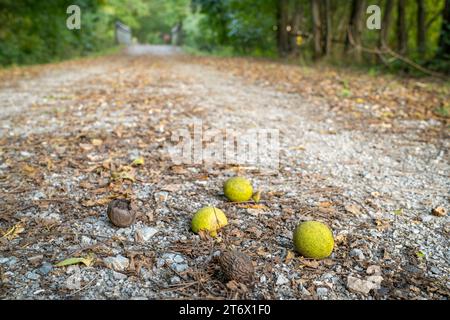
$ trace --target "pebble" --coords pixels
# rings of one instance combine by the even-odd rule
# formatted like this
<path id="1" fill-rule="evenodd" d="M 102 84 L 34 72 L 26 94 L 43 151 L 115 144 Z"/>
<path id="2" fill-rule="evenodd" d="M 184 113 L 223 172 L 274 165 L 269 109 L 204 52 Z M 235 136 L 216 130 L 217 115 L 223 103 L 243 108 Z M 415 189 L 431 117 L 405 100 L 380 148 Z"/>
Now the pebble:
<path id="1" fill-rule="evenodd" d="M 107 267 L 116 271 L 123 271 L 128 268 L 129 264 L 129 259 L 120 255 L 115 256 L 117 257 L 108 257 L 103 259 L 103 260 Z"/>
<path id="2" fill-rule="evenodd" d="M 8 262 L 7 263 L 8 266 L 10 267 L 17 263 L 18 259 L 15 257 L 10 257 Z"/>
<path id="3" fill-rule="evenodd" d="M 146 242 L 150 240 L 150 238 L 154 236 L 158 231 L 158 229 L 151 227 L 144 227 L 136 230 L 135 235 L 135 240 L 138 242 Z"/>
<path id="4" fill-rule="evenodd" d="M 302 295 L 311 296 L 311 293 L 302 285 L 300 285 L 299 288 L 300 292 L 301 290 Z"/>
<path id="5" fill-rule="evenodd" d="M 167 201 L 169 193 L 165 191 L 160 191 L 162 192 L 158 192 L 154 194 L 154 199 L 155 197 L 156 202 L 163 202 Z"/>
<path id="6" fill-rule="evenodd" d="M 124 273 L 117 272 L 113 270 L 111 270 L 112 274 L 112 277 L 116 280 L 123 280 L 127 278 L 127 275 L 123 274 Z"/>
<path id="7" fill-rule="evenodd" d="M 347 281 L 347 286 L 350 290 L 364 294 L 368 294 L 372 289 L 379 289 L 382 278 L 381 276 L 371 276 L 366 279 L 368 280 L 364 280 L 356 278 L 352 276 L 348 276 Z"/>
<path id="8" fill-rule="evenodd" d="M 180 277 L 176 276 L 174 276 L 170 279 L 170 283 L 173 284 L 177 284 L 181 282 L 181 281 Z"/>
<path id="9" fill-rule="evenodd" d="M 34 272 L 27 272 L 26 275 L 25 275 L 27 279 L 34 280 L 38 280 L 40 277 L 40 275 Z"/>
<path id="10" fill-rule="evenodd" d="M 88 237 L 83 235 L 82 237 L 81 235 L 81 244 L 85 246 L 88 245 L 90 245 L 92 243 L 92 239 Z"/>
<path id="11" fill-rule="evenodd" d="M 5 257 L 1 258 L 0 259 L 0 264 L 6 264 L 10 259 L 11 258 Z"/>
<path id="12" fill-rule="evenodd" d="M 188 264 L 185 263 L 185 259 L 182 255 L 173 253 L 164 253 L 162 257 L 162 259 L 157 260 L 157 264 L 158 268 L 163 266 L 165 262 L 169 263 L 172 269 L 173 269 L 177 272 L 182 272 L 188 269 L 189 268 Z"/>
<path id="13" fill-rule="evenodd" d="M 173 263 L 172 266 L 173 269 L 178 272 L 182 272 L 188 269 L 188 265 L 184 263 L 182 264 Z"/>
<path id="14" fill-rule="evenodd" d="M 263 283 L 265 283 L 267 280 L 265 275 L 262 275 L 260 278 L 260 282 Z"/>
<path id="15" fill-rule="evenodd" d="M 36 262 L 36 264 L 42 260 L 43 260 L 44 257 L 41 253 L 40 255 L 36 255 L 28 258 L 28 261 L 33 264 L 35 264 Z"/>
<path id="16" fill-rule="evenodd" d="M 42 275 L 46 275 L 51 272 L 53 268 L 52 264 L 48 263 L 49 262 L 44 262 L 40 268 L 38 270 L 37 268 L 37 273 L 41 274 Z"/>
<path id="17" fill-rule="evenodd" d="M 328 291 L 329 291 L 328 289 L 323 287 L 318 287 L 320 288 L 317 288 L 316 292 L 319 297 L 328 295 Z"/>
<path id="18" fill-rule="evenodd" d="M 75 272 L 74 274 L 70 276 L 66 279 L 65 284 L 66 288 L 70 290 L 79 290 L 81 287 L 81 276 L 79 272 Z"/>
<path id="19" fill-rule="evenodd" d="M 282 274 L 278 275 L 276 282 L 276 285 L 284 285 L 288 283 L 289 283 L 289 279 L 287 278 Z"/>
<path id="20" fill-rule="evenodd" d="M 362 250 L 356 248 L 351 250 L 349 255 L 351 256 L 349 257 L 354 257 L 358 259 L 356 260 L 363 260 L 365 259 L 364 252 L 363 254 Z"/>

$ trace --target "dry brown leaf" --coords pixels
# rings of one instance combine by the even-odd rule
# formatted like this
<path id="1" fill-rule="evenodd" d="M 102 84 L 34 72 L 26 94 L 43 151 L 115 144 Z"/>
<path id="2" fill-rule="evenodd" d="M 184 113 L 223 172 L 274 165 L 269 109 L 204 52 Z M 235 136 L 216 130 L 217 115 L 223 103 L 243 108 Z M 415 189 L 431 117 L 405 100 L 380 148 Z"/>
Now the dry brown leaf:
<path id="1" fill-rule="evenodd" d="M 96 199 L 98 200 L 93 200 L 93 199 L 82 202 L 82 205 L 86 207 L 99 206 L 100 206 L 104 205 L 110 202 L 112 198 L 110 197 L 103 197 L 105 198 Z"/>
<path id="2" fill-rule="evenodd" d="M 317 269 L 319 266 L 319 262 L 315 260 L 300 259 L 300 262 L 305 266 L 311 268 Z"/>
<path id="3" fill-rule="evenodd" d="M 287 254 L 285 259 L 285 263 L 288 264 L 295 256 L 294 252 L 293 252 L 289 250 Z"/>
<path id="4" fill-rule="evenodd" d="M 5 238 L 9 240 L 12 240 L 17 237 L 21 233 L 25 230 L 22 224 L 21 223 L 17 223 L 17 224 L 10 228 L 4 233 L 3 232 L 2 238 Z"/>
<path id="5" fill-rule="evenodd" d="M 361 214 L 361 207 L 357 205 L 353 204 L 347 204 L 349 205 L 345 205 L 345 210 L 350 213 L 357 215 Z"/>
<path id="6" fill-rule="evenodd" d="M 326 208 L 328 208 L 332 206 L 333 205 L 332 202 L 326 201 L 322 201 L 324 202 L 319 202 L 319 207 Z"/>

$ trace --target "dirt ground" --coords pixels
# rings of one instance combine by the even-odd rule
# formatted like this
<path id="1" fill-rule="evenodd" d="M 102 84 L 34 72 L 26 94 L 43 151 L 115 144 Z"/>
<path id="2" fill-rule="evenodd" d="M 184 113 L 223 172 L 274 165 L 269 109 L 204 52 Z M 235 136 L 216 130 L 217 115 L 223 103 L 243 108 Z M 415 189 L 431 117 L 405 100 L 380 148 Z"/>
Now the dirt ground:
<path id="1" fill-rule="evenodd" d="M 449 270 L 450 251 L 448 214 L 439 217 L 431 212 L 435 207 L 449 208 L 450 179 L 448 119 L 434 113 L 434 108 L 450 101 L 448 86 L 427 80 L 403 80 L 385 76 L 376 77 L 322 68 L 306 68 L 275 62 L 237 58 L 191 57 L 165 46 L 134 46 L 122 54 L 34 67 L 11 69 L 0 72 L 0 227 L 0 297 L 4 299 L 213 299 L 236 298 L 261 299 L 448 299 L 450 291 Z M 275 168 L 243 163 L 175 164 L 168 150 L 175 145 L 172 134 L 178 130 L 191 130 L 194 121 L 204 129 L 222 133 L 232 130 L 238 137 L 253 129 L 270 129 L 279 133 L 279 162 Z M 303 258 L 293 251 L 292 232 L 299 222 L 312 219 L 324 222 L 334 231 L 335 249 L 329 258 L 318 261 Z M 238 248 L 250 256 L 257 270 L 254 286 L 224 281 L 215 259 L 224 246 Z M 205 205 L 215 205 L 227 214 L 229 222 L 217 239 L 203 238 L 189 230 L 193 213 Z M 239 204 L 227 202 L 222 191 L 223 182 L 233 175 L 245 175 L 262 194 L 262 202 Z M 127 228 L 117 228 L 109 222 L 105 209 L 112 198 L 133 198 L 138 212 L 136 223 Z M 72 257 L 85 258 L 84 263 L 61 267 L 54 265 Z M 143 164 L 135 162 L 142 157 Z"/>

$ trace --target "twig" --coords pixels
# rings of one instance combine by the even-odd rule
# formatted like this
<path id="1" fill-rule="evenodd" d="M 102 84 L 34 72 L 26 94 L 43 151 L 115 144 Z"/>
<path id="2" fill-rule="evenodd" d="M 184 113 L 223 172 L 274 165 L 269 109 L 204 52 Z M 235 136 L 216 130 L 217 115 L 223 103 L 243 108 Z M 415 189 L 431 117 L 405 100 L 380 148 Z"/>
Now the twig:
<path id="1" fill-rule="evenodd" d="M 388 54 L 426 74 L 445 80 L 448 80 L 448 77 L 443 74 L 430 70 L 397 53 L 388 47 L 386 46 L 380 49 L 368 48 L 361 45 L 355 43 L 351 33 L 349 30 L 348 35 L 349 42 L 352 46 L 365 52 L 375 54 L 380 56 L 384 54 Z"/>

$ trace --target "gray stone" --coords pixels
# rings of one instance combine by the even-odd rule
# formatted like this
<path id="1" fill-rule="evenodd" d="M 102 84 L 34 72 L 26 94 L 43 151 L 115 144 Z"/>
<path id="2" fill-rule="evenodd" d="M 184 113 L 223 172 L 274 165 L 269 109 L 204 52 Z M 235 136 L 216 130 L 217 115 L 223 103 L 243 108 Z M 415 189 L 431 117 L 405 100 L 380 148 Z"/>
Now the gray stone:
<path id="1" fill-rule="evenodd" d="M 180 255 L 176 255 L 173 260 L 174 262 L 179 263 L 184 262 L 184 258 Z"/>
<path id="2" fill-rule="evenodd" d="M 329 291 L 328 289 L 323 287 L 318 287 L 320 288 L 317 288 L 316 292 L 319 297 L 321 296 L 325 296 L 328 295 L 328 291 Z"/>
<path id="3" fill-rule="evenodd" d="M 37 273 L 41 274 L 42 275 L 46 275 L 51 272 L 53 268 L 52 264 L 48 263 L 49 262 L 44 262 L 40 268 L 38 270 L 37 268 Z"/>
<path id="4" fill-rule="evenodd" d="M 116 271 L 123 271 L 128 268 L 129 264 L 129 259 L 120 255 L 115 256 L 117 257 L 108 257 L 103 259 L 103 260 L 107 267 Z"/>
<path id="5" fill-rule="evenodd" d="M 42 260 L 43 260 L 44 257 L 41 253 L 40 255 L 36 255 L 28 258 L 28 261 L 33 264 L 40 262 Z"/>
<path id="6" fill-rule="evenodd" d="M 363 260 L 365 259 L 364 252 L 363 254 L 362 250 L 356 248 L 351 250 L 349 256 L 350 254 L 350 258 L 351 257 L 357 258 L 357 260 Z"/>
<path id="7" fill-rule="evenodd" d="M 15 257 L 10 257 L 8 262 L 6 264 L 10 267 L 17 263 L 18 259 Z"/>
<path id="8" fill-rule="evenodd" d="M 0 264 L 7 264 L 5 263 L 9 262 L 10 258 L 6 257 L 1 257 L 0 260 Z"/>
<path id="9" fill-rule="evenodd" d="M 123 274 L 124 273 L 117 272 L 113 270 L 111 271 L 112 273 L 112 277 L 116 280 L 122 280 L 127 279 L 127 275 Z"/>
<path id="10" fill-rule="evenodd" d="M 173 269 L 178 272 L 182 272 L 188 269 L 188 265 L 184 263 L 181 264 L 173 263 L 172 266 Z"/>
<path id="11" fill-rule="evenodd" d="M 167 201 L 169 193 L 165 191 L 160 191 L 162 192 L 158 192 L 154 194 L 154 197 L 157 203 L 158 201 L 159 203 Z"/>
<path id="12" fill-rule="evenodd" d="M 81 235 L 81 244 L 85 246 L 88 245 L 90 245 L 92 243 L 92 239 L 88 237 L 83 235 L 82 237 Z"/>
<path id="13" fill-rule="evenodd" d="M 150 227 L 144 227 L 136 230 L 135 235 L 135 240 L 138 242 L 146 242 L 158 232 L 158 229 Z"/>
<path id="14" fill-rule="evenodd" d="M 174 276 L 170 279 L 170 283 L 173 284 L 177 284 L 181 282 L 181 281 L 180 277 L 176 276 Z"/>
<path id="15" fill-rule="evenodd" d="M 284 285 L 288 283 L 289 283 L 289 279 L 284 276 L 283 274 L 279 274 L 276 281 L 276 285 Z"/>
<path id="16" fill-rule="evenodd" d="M 364 280 L 356 278 L 352 276 L 348 276 L 347 281 L 347 285 L 348 289 L 358 293 L 367 294 L 373 289 L 378 289 L 380 288 L 380 284 L 383 278 L 380 276 L 371 276 L 366 279 L 368 280 Z"/>
<path id="17" fill-rule="evenodd" d="M 27 279 L 34 280 L 38 280 L 40 277 L 40 275 L 34 272 L 27 272 L 26 275 L 25 275 Z"/>

